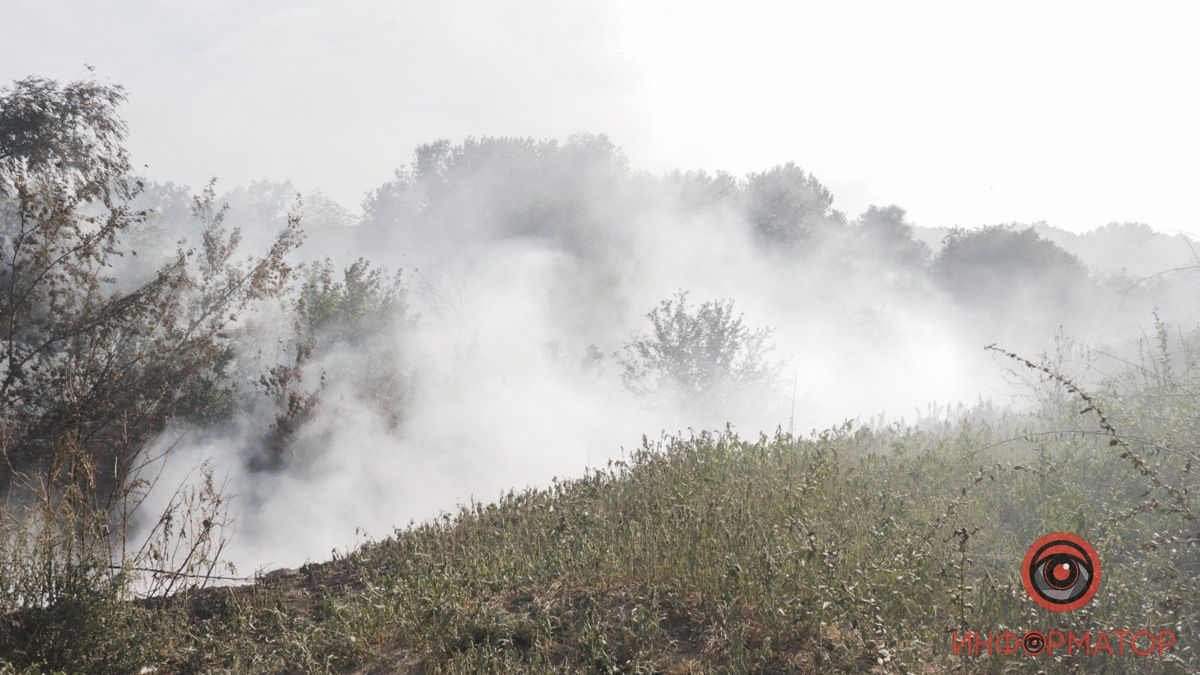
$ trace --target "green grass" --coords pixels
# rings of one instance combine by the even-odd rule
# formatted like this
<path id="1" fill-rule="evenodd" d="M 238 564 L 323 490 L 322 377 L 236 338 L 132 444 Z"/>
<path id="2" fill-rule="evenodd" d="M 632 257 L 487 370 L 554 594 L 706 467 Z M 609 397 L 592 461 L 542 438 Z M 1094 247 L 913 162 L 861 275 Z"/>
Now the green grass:
<path id="1" fill-rule="evenodd" d="M 126 602 L 113 597 L 82 599 L 80 605 L 9 614 L 0 626 L 0 654 L 19 672 L 222 672 L 863 672 L 1019 671 L 1196 672 L 1200 663 L 1190 645 L 1200 633 L 1200 562 L 1195 521 L 1141 472 L 1147 468 L 1172 487 L 1197 489 L 1189 453 L 1195 453 L 1196 397 L 1171 395 L 1191 381 L 1149 382 L 1139 376 L 1134 396 L 1129 382 L 1111 383 L 1099 399 L 1144 466 L 1134 465 L 1068 397 L 1050 391 L 1038 414 L 1006 414 L 987 408 L 964 411 L 952 422 L 870 428 L 848 424 L 811 437 L 741 439 L 727 432 L 655 441 L 587 476 L 469 506 L 331 561 L 276 575 L 253 586 L 193 591 L 154 601 Z M 1053 629 L 1172 629 L 1180 640 L 1167 657 L 954 657 L 950 637 L 953 631 Z M 1103 582 L 1095 600 L 1079 611 L 1057 616 L 1035 607 L 1022 588 L 1017 571 L 1027 546 L 1044 533 L 1071 530 L 1093 542 L 1103 560 Z"/>

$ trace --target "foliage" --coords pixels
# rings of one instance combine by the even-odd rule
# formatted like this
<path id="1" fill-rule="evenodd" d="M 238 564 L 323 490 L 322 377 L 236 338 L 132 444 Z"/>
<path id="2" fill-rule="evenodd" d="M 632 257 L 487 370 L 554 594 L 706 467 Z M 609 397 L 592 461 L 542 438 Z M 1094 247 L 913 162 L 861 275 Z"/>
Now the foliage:
<path id="1" fill-rule="evenodd" d="M 0 180 L 13 195 L 2 212 L 4 268 L 0 273 L 0 345 L 6 356 L 0 395 L 6 434 L 5 455 L 17 471 L 32 468 L 58 444 L 73 443 L 99 466 L 113 468 L 100 476 L 109 484 L 125 484 L 134 458 L 174 415 L 182 413 L 205 419 L 221 413 L 223 367 L 228 363 L 230 348 L 222 333 L 251 302 L 280 293 L 291 272 L 283 259 L 300 237 L 295 220 L 279 235 L 265 258 L 239 263 L 234 260 L 240 233 L 222 228 L 223 211 L 215 206 L 212 185 L 195 201 L 195 211 L 204 228 L 200 249 L 182 250 L 146 284 L 129 292 L 114 290 L 111 269 L 124 252 L 118 248 L 118 234 L 144 216 L 127 205 L 139 186 L 127 179 L 128 163 L 117 144 L 125 128 L 109 107 L 118 93 L 111 89 L 88 104 L 75 90 L 93 91 L 92 85 L 73 85 L 61 90 L 40 81 L 32 93 L 22 84 L 0 102 L 4 120 L 15 117 L 27 126 L 0 130 L 0 137 L 65 140 L 67 150 L 37 151 L 26 157 L 9 156 Z M 29 128 L 29 116 L 8 112 L 34 106 L 37 95 L 58 115 L 33 119 L 42 128 Z M 28 143 L 15 143 L 8 152 L 30 147 Z M 65 108 L 58 99 L 76 103 Z M 78 139 L 99 139 L 90 145 Z"/>
<path id="2" fill-rule="evenodd" d="M 772 242 L 793 243 L 810 239 L 821 234 L 830 225 L 841 221 L 844 217 L 832 208 L 833 194 L 812 175 L 793 163 L 789 162 L 763 172 L 749 174 L 746 179 L 744 198 L 746 214 L 756 231 Z"/>
<path id="3" fill-rule="evenodd" d="M 423 241 L 437 241 L 441 236 L 470 234 L 472 239 L 508 237 L 546 237 L 581 250 L 589 232 L 606 214 L 596 212 L 598 205 L 610 204 L 628 175 L 625 157 L 605 136 L 577 135 L 564 142 L 498 137 L 470 138 L 456 145 L 444 140 L 418 147 L 410 169 L 398 171 L 395 179 L 372 193 L 364 205 L 364 232 L 389 231 L 398 235 L 420 235 Z"/>
<path id="4" fill-rule="evenodd" d="M 367 260 L 359 259 L 343 269 L 340 281 L 334 278 L 334 267 L 327 261 L 321 265 L 312 265 L 307 268 L 297 304 L 297 333 L 301 340 L 317 343 L 343 343 L 358 347 L 389 338 L 388 330 L 407 321 L 406 291 L 399 274 L 389 277 L 385 270 L 372 266 Z"/>
<path id="5" fill-rule="evenodd" d="M 31 189 L 35 185 L 54 186 L 63 191 L 74 191 L 75 200 L 100 200 L 126 187 L 121 182 L 112 180 L 129 171 L 128 158 L 122 143 L 127 128 L 115 111 L 125 99 L 123 88 L 89 81 L 74 82 L 63 86 L 44 78 L 31 77 L 18 81 L 3 93 L 3 104 L 0 108 L 0 196 L 10 197 L 22 188 Z"/>
<path id="6" fill-rule="evenodd" d="M 932 264 L 932 274 L 935 280 L 963 303 L 979 305 L 986 303 L 999 309 L 1037 299 L 1039 307 L 1063 307 L 1085 286 L 1088 272 L 1075 257 L 1051 242 L 1040 237 L 1032 227 L 991 226 L 974 230 L 955 229 L 948 234 Z"/>
<path id="7" fill-rule="evenodd" d="M 1195 395 L 1179 396 L 1196 382 L 1194 343 L 1181 351 L 1153 349 L 1136 368 L 1087 395 L 1107 418 L 1052 406 L 1037 414 L 1005 414 L 987 409 L 962 411 L 957 420 L 874 427 L 847 424 L 804 439 L 781 435 L 744 440 L 726 431 L 649 441 L 626 458 L 582 478 L 509 494 L 492 504 L 474 503 L 325 564 L 274 574 L 251 587 L 216 589 L 145 607 L 109 606 L 114 621 L 156 621 L 161 634 L 140 634 L 125 650 L 101 652 L 106 660 L 75 661 L 106 636 L 87 631 L 50 647 L 12 650 L 14 665 L 115 672 L 133 661 L 171 671 L 306 672 L 562 672 L 864 672 L 1024 671 L 1065 672 L 1195 672 L 1196 656 L 1182 641 L 1200 629 L 1200 573 L 1195 522 L 1111 443 L 1114 437 L 1139 454 L 1163 481 L 1186 490 L 1189 510 L 1197 487 L 1186 424 L 1197 418 Z M 1180 646 L 1161 657 L 1119 656 L 954 656 L 951 637 L 955 631 L 1048 629 L 1172 630 L 1181 636 Z M 1096 599 L 1075 613 L 1050 617 L 1027 597 L 1017 573 L 1027 545 L 1044 533 L 1067 526 L 1099 549 L 1105 574 Z M 10 637 L 37 620 L 54 627 L 62 616 L 28 615 L 6 625 Z M 1083 405 L 1052 376 L 1036 387 Z M 1158 365 L 1171 359 L 1171 376 Z"/>
<path id="8" fill-rule="evenodd" d="M 649 333 L 636 332 L 619 355 L 623 382 L 633 391 L 639 393 L 670 393 L 683 396 L 702 405 L 716 403 L 738 394 L 770 387 L 778 369 L 769 359 L 771 330 L 767 328 L 752 328 L 746 325 L 741 313 L 736 314 L 732 300 L 707 301 L 695 307 L 689 306 L 686 291 L 679 292 L 664 300 L 646 315 L 652 327 Z"/>
<path id="9" fill-rule="evenodd" d="M 662 177 L 662 187 L 675 197 L 683 213 L 710 213 L 717 207 L 734 202 L 741 196 L 741 186 L 737 178 L 729 173 L 721 171 L 712 176 L 702 171 L 693 171 L 685 172 L 673 171 Z"/>
<path id="10" fill-rule="evenodd" d="M 159 459 L 147 451 L 172 420 L 210 423 L 229 414 L 232 387 L 226 372 L 233 348 L 227 331 L 252 304 L 281 294 L 292 273 L 284 259 L 300 240 L 299 220 L 292 219 L 261 258 L 238 257 L 239 232 L 225 228 L 211 185 L 193 201 L 202 236 L 197 248 L 181 249 L 145 283 L 131 289 L 119 287 L 112 273 L 128 250 L 121 246 L 121 235 L 146 217 L 130 205 L 141 189 L 122 146 L 125 126 L 115 111 L 124 96 L 119 88 L 87 81 L 64 85 L 31 77 L 0 93 L 0 351 L 4 355 L 0 384 L 0 451 L 6 470 L 0 476 L 6 503 L 0 510 L 0 544 L 4 565 L 0 573 L 0 612 L 46 607 L 55 612 L 78 603 L 111 602 L 130 591 L 135 569 L 148 564 L 169 574 L 139 582 L 152 591 L 176 591 L 183 575 L 211 576 L 222 543 L 216 534 L 226 513 L 219 490 L 206 476 L 201 487 L 182 487 L 141 546 L 126 537 L 155 478 L 145 469 Z"/>
<path id="11" fill-rule="evenodd" d="M 929 248 L 925 244 L 914 239 L 912 226 L 906 219 L 906 211 L 895 205 L 881 208 L 873 205 L 859 217 L 857 223 L 862 235 L 861 252 L 890 267 L 911 270 L 922 270 L 930 256 Z"/>
<path id="12" fill-rule="evenodd" d="M 197 589 L 217 578 L 228 511 L 222 488 L 207 467 L 158 514 L 138 513 L 155 481 L 146 470 L 164 428 L 220 426 L 240 403 L 233 340 L 241 318 L 263 300 L 291 298 L 285 360 L 258 380 L 276 412 L 268 446 L 280 456 L 319 406 L 370 404 L 397 427 L 409 394 L 399 328 L 412 321 L 402 280 L 361 259 L 340 270 L 328 262 L 307 266 L 293 296 L 291 255 L 299 244 L 298 205 L 284 216 L 284 186 L 257 185 L 234 196 L 283 228 L 260 258 L 247 258 L 211 183 L 192 202 L 198 241 L 119 283 L 113 271 L 149 222 L 135 200 L 177 210 L 180 193 L 168 188 L 147 197 L 128 169 L 118 87 L 29 78 L 0 95 L 0 450 L 8 467 L 0 484 L 0 672 L 319 672 L 372 671 L 819 672 L 993 670 L 1196 672 L 1195 652 L 1183 648 L 1162 658 L 961 660 L 950 652 L 953 631 L 1044 628 L 1048 620 L 1025 596 L 1015 570 L 1030 540 L 1066 526 L 1095 542 L 1105 562 L 1104 586 L 1092 605 L 1054 622 L 1056 627 L 1172 630 L 1185 638 L 1200 630 L 1200 540 L 1195 518 L 1200 351 L 1192 334 L 1174 346 L 1161 322 L 1130 367 L 1086 389 L 1055 369 L 1006 352 L 1035 383 L 1042 406 L 1028 415 L 981 409 L 912 426 L 841 426 L 807 437 L 740 438 L 729 431 L 662 438 L 585 477 L 469 505 L 324 564 L 271 573 L 250 587 Z M 899 207 L 872 208 L 848 228 L 824 185 L 792 163 L 749 176 L 675 174 L 658 182 L 629 173 L 622 154 L 603 137 L 580 136 L 562 144 L 515 138 L 423 145 L 411 167 L 368 199 L 365 229 L 395 226 L 457 245 L 468 235 L 557 239 L 582 252 L 598 226 L 625 218 L 638 188 L 668 187 L 681 213 L 740 208 L 764 243 L 787 254 L 836 231 L 860 254 L 918 273 L 927 256 Z M 711 410 L 771 389 L 778 366 L 770 361 L 770 330 L 747 326 L 730 299 L 692 305 L 681 291 L 649 311 L 650 331 L 635 333 L 620 356 L 625 385 L 643 395 L 682 395 Z M 1032 292 L 1063 301 L 1087 281 L 1082 264 L 1028 228 L 951 232 L 930 268 L 931 277 L 962 302 L 1021 302 Z M 128 540 L 134 518 L 152 524 L 144 542 Z M 328 207 L 331 223 L 346 215 Z"/>
<path id="13" fill-rule="evenodd" d="M 294 330 L 288 349 L 290 362 L 276 365 L 260 377 L 259 384 L 263 392 L 273 399 L 277 410 L 267 444 L 271 461 L 278 461 L 287 450 L 292 436 L 310 419 L 320 404 L 322 391 L 331 381 L 324 365 L 332 360 L 338 366 L 332 380 L 353 394 L 356 400 L 368 404 L 394 427 L 399 424 L 409 398 L 410 383 L 403 370 L 401 330 L 415 320 L 408 312 L 405 287 L 399 273 L 389 277 L 386 271 L 360 259 L 343 269 L 338 280 L 331 262 L 307 265 L 294 306 Z M 314 365 L 320 367 L 319 382 L 314 385 L 311 371 Z M 337 358 L 349 354 L 355 358 Z"/>

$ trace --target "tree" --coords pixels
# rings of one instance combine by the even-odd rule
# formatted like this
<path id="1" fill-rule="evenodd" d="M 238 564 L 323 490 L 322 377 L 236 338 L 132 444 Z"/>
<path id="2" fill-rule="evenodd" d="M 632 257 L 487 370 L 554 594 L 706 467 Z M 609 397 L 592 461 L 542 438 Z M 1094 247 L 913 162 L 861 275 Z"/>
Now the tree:
<path id="1" fill-rule="evenodd" d="M 82 200 L 97 199 L 129 188 L 124 181 L 111 179 L 125 176 L 129 169 L 128 157 L 122 144 L 127 127 L 115 110 L 126 100 L 122 87 L 81 80 L 62 86 L 46 78 L 29 77 L 0 92 L 3 96 L 0 112 L 0 193 L 10 197 L 19 186 L 39 183 L 77 192 L 75 198 Z"/>
<path id="2" fill-rule="evenodd" d="M 740 186 L 736 177 L 729 173 L 721 171 L 712 176 L 703 171 L 691 171 L 687 172 L 673 171 L 663 176 L 660 182 L 662 187 L 684 213 L 698 213 L 709 212 L 734 200 L 740 195 Z"/>
<path id="3" fill-rule="evenodd" d="M 957 299 L 967 304 L 987 302 L 992 306 L 1036 298 L 1047 307 L 1061 306 L 1070 301 L 1087 280 L 1087 271 L 1077 258 L 1053 243 L 1040 237 L 1033 228 L 996 225 L 973 230 L 954 229 L 947 235 L 932 265 L 933 278 Z"/>
<path id="4" fill-rule="evenodd" d="M 0 491 L 20 488 L 42 502 L 46 514 L 68 499 L 70 519 L 85 512 L 104 516 L 71 524 L 61 533 L 71 545 L 52 549 L 50 557 L 66 555 L 65 565 L 78 563 L 80 542 L 107 543 L 112 522 L 123 523 L 146 484 L 139 477 L 144 451 L 172 420 L 210 421 L 229 413 L 231 386 L 226 371 L 233 351 L 228 329 L 251 303 L 281 294 L 292 274 L 284 258 L 301 240 L 298 219 L 292 217 L 262 257 L 237 257 L 240 232 L 226 228 L 211 185 L 193 201 L 202 239 L 194 249 L 181 249 L 146 282 L 130 290 L 117 285 L 114 271 L 121 258 L 133 252 L 121 246 L 121 234 L 146 217 L 130 205 L 142 186 L 132 175 L 123 143 L 126 128 L 116 111 L 124 96 L 121 88 L 87 81 L 61 86 L 47 79 L 27 78 L 0 92 L 0 437 L 0 451 L 9 471 L 0 472 Z"/>
<path id="5" fill-rule="evenodd" d="M 460 247 L 462 242 L 513 237 L 536 237 L 556 240 L 568 247 L 584 250 L 597 223 L 615 217 L 609 212 L 628 174 L 625 156 L 604 136 L 576 135 L 564 142 L 502 137 L 469 138 L 456 145 L 444 140 L 418 147 L 410 167 L 397 172 L 396 178 L 373 192 L 364 205 L 364 233 L 374 238 L 387 232 L 388 238 L 413 234 L 404 245 L 426 246 L 443 238 L 447 246 Z"/>
<path id="6" fill-rule="evenodd" d="M 874 260 L 884 264 L 902 269 L 920 270 L 928 260 L 930 253 L 928 246 L 914 239 L 912 226 L 906 219 L 906 211 L 895 205 L 880 207 L 872 205 L 857 219 L 862 237 L 861 245 Z"/>
<path id="7" fill-rule="evenodd" d="M 401 342 L 397 333 L 415 320 L 408 313 L 407 292 L 399 273 L 389 276 L 383 269 L 372 267 L 366 260 L 360 259 L 341 270 L 340 279 L 329 261 L 307 265 L 295 304 L 294 336 L 287 348 L 292 362 L 277 365 L 260 377 L 259 384 L 263 392 L 273 399 L 276 409 L 274 424 L 268 432 L 266 466 L 278 466 L 283 459 L 293 435 L 309 420 L 321 402 L 322 391 L 331 381 L 352 391 L 356 402 L 368 405 L 394 428 L 399 424 L 410 393 L 410 381 L 401 368 Z M 351 350 L 355 358 L 338 360 L 339 368 L 331 375 L 323 370 L 315 377 L 310 371 L 324 359 L 336 355 L 339 350 Z"/>
<path id="8" fill-rule="evenodd" d="M 652 326 L 650 333 L 636 332 L 624 346 L 619 362 L 622 367 L 622 378 L 628 388 L 636 393 L 677 393 L 705 404 L 711 404 L 740 391 L 771 387 L 779 366 L 769 361 L 771 328 L 750 328 L 745 324 L 742 313 L 735 314 L 733 300 L 706 301 L 697 307 L 689 306 L 685 290 L 664 300 L 646 315 Z"/>
<path id="9" fill-rule="evenodd" d="M 760 173 L 748 174 L 744 194 L 746 214 L 755 230 L 770 241 L 792 243 L 812 238 L 828 225 L 842 220 L 841 214 L 832 208 L 833 194 L 812 175 L 793 163 L 789 162 Z"/>

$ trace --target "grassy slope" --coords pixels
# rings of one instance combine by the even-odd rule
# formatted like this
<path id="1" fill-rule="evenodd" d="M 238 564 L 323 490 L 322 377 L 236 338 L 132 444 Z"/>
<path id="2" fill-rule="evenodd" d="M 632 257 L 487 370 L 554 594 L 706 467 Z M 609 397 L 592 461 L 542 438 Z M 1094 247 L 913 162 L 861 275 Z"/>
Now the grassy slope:
<path id="1" fill-rule="evenodd" d="M 922 430 L 841 428 L 799 441 L 784 437 L 744 441 L 725 433 L 650 443 L 623 462 L 548 489 L 516 493 L 404 531 L 335 561 L 277 573 L 253 586 L 192 592 L 140 605 L 98 598 L 8 619 L 0 630 L 0 652 L 20 667 L 33 663 L 83 672 L 134 672 L 147 665 L 161 672 L 374 672 L 413 671 L 826 672 L 830 671 L 943 672 L 965 663 L 968 670 L 1084 670 L 1193 672 L 1200 667 L 1187 642 L 1200 633 L 1196 524 L 1165 507 L 1166 499 L 1101 436 L 1090 433 L 1035 435 L 1070 424 L 1095 431 L 1073 411 L 1061 419 L 1004 416 L 987 410 Z M 1170 628 L 1182 636 L 1172 659 L 954 658 L 949 633 L 964 626 L 984 630 Z M 1087 608 L 1064 616 L 1050 616 L 1027 599 L 1016 574 L 1026 546 L 1043 533 L 1071 529 L 1093 541 L 1105 564 L 1102 590 Z M 1171 434 L 1196 411 L 1153 406 L 1114 420 L 1158 425 L 1130 432 Z M 1174 484 L 1196 486 L 1195 475 L 1149 449 L 1151 468 Z"/>

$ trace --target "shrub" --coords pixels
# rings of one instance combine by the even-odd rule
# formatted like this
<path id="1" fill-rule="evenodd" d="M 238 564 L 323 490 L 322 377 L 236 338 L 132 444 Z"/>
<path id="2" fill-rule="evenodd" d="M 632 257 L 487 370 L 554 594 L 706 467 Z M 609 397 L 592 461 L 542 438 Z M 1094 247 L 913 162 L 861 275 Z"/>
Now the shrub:
<path id="1" fill-rule="evenodd" d="M 694 307 L 688 304 L 688 293 L 679 290 L 675 295 L 664 300 L 646 315 L 653 327 L 649 333 L 636 332 L 618 356 L 624 383 L 634 393 L 674 393 L 702 405 L 716 403 L 732 395 L 772 386 L 779 366 L 768 359 L 773 346 L 770 342 L 772 330 L 768 328 L 753 328 L 745 324 L 742 313 L 735 313 L 733 300 L 711 300 Z"/>

